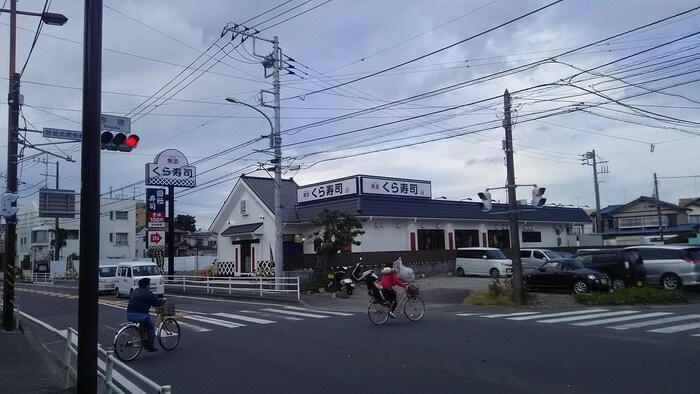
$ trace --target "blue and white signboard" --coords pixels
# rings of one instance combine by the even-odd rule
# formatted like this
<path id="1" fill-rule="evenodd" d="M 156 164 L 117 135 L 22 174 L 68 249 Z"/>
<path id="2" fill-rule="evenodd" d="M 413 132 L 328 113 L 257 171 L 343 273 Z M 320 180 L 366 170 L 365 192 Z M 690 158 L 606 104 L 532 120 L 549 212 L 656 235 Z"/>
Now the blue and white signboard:
<path id="1" fill-rule="evenodd" d="M 157 155 L 154 163 L 146 163 L 146 185 L 157 186 L 169 186 L 186 187 L 190 188 L 196 186 L 196 174 L 194 166 L 189 166 L 186 158 L 180 151 L 173 149 L 167 149 Z"/>
<path id="2" fill-rule="evenodd" d="M 431 183 L 428 181 L 387 178 L 371 177 L 361 176 L 361 194 L 376 194 L 396 196 L 419 197 L 431 198 Z"/>
<path id="3" fill-rule="evenodd" d="M 316 184 L 300 187 L 297 192 L 298 203 L 302 203 L 336 197 L 358 194 L 357 181 L 357 177 L 342 179 Z"/>
<path id="4" fill-rule="evenodd" d="M 101 114 L 101 131 L 110 131 L 114 133 L 120 132 L 126 134 L 130 134 L 130 127 L 131 119 L 126 117 L 120 117 L 112 115 Z"/>

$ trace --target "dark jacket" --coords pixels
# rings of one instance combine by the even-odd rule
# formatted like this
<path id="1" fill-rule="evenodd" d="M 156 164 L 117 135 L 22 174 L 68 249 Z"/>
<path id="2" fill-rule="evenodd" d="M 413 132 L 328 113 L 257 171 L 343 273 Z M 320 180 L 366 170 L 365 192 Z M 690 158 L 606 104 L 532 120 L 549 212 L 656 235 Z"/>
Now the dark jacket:
<path id="1" fill-rule="evenodd" d="M 138 287 L 132 291 L 127 308 L 127 313 L 149 313 L 150 307 L 157 307 L 161 306 L 166 302 L 165 299 L 159 299 L 147 288 Z"/>

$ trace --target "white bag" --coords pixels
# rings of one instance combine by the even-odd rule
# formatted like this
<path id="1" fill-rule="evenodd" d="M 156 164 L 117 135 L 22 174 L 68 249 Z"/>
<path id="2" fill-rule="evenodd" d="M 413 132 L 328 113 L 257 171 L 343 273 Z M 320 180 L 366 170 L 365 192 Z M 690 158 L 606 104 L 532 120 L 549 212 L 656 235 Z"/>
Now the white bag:
<path id="1" fill-rule="evenodd" d="M 407 266 L 403 265 L 401 257 L 399 257 L 393 264 L 394 270 L 396 271 L 398 279 L 404 282 L 409 283 L 415 281 L 415 275 L 413 270 Z"/>

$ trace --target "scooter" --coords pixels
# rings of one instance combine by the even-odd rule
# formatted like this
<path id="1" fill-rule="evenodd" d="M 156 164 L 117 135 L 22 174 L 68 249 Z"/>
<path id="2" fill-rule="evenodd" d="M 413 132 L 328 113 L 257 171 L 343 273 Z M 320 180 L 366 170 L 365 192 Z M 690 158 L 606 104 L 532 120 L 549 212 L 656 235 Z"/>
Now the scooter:
<path id="1" fill-rule="evenodd" d="M 338 293 L 341 298 L 346 298 L 352 294 L 355 288 L 355 284 L 352 278 L 347 276 L 346 270 L 350 268 L 346 266 L 338 266 L 328 274 L 329 283 L 327 284 L 326 289 L 333 294 Z"/>

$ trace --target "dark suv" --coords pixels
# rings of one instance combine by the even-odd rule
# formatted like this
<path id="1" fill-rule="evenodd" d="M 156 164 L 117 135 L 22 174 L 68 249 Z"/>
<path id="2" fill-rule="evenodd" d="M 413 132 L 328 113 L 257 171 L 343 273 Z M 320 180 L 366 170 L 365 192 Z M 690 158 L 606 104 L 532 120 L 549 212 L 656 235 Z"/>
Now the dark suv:
<path id="1" fill-rule="evenodd" d="M 624 249 L 579 250 L 575 255 L 583 260 L 585 267 L 602 272 L 608 275 L 611 279 L 614 288 L 630 286 L 643 286 L 646 282 L 646 276 L 642 258 L 640 252 L 633 248 L 628 248 Z"/>

